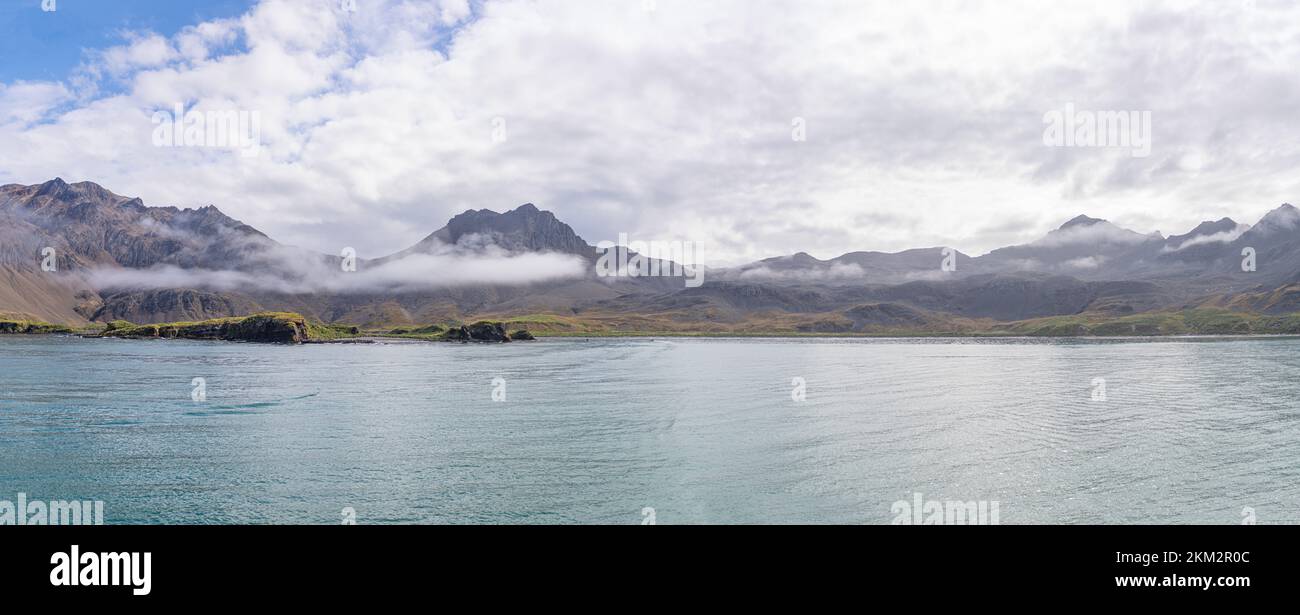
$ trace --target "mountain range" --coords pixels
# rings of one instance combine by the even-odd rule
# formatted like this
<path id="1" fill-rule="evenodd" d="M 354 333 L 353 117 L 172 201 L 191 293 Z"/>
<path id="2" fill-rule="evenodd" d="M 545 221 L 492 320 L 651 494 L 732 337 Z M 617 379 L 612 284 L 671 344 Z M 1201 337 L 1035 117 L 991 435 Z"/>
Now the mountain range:
<path id="1" fill-rule="evenodd" d="M 729 268 L 707 268 L 703 285 L 688 288 L 680 277 L 602 277 L 596 274 L 600 252 L 550 212 L 528 203 L 502 213 L 486 209 L 466 211 L 410 247 L 379 259 L 357 259 L 351 272 L 347 256 L 322 254 L 282 244 L 211 206 L 194 209 L 146 206 L 140 199 L 120 196 L 92 182 L 69 183 L 57 178 L 38 185 L 0 185 L 0 311 L 71 325 L 118 320 L 151 323 L 243 315 L 263 310 L 294 311 L 321 322 L 380 327 L 498 318 L 530 323 L 533 330 L 558 332 L 849 333 L 1024 331 L 1024 324 L 1062 317 L 1102 320 L 1190 310 L 1216 310 L 1258 315 L 1284 315 L 1300 309 L 1300 210 L 1286 203 L 1249 226 L 1227 218 L 1203 222 L 1183 235 L 1142 234 L 1096 218 L 1079 215 L 1034 242 L 1000 248 L 976 257 L 934 246 L 893 253 L 858 251 L 823 260 L 802 252 Z M 1243 260 L 1253 251 L 1254 271 L 1243 271 Z"/>

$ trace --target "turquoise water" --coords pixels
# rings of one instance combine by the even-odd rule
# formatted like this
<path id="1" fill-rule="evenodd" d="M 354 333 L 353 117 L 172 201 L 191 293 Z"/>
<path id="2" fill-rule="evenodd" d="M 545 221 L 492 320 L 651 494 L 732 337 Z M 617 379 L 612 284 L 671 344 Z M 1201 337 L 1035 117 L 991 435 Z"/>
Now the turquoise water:
<path id="1" fill-rule="evenodd" d="M 107 523 L 340 523 L 343 508 L 354 508 L 357 523 L 641 523 L 647 506 L 658 523 L 890 523 L 892 503 L 922 494 L 926 500 L 997 501 L 1002 523 L 1239 523 L 1245 506 L 1253 508 L 1259 523 L 1295 523 L 1300 513 L 1300 339 L 1133 341 L 556 339 L 504 345 L 400 344 L 279 346 L 181 341 L 98 340 L 42 336 L 0 336 L 0 499 L 103 499 Z M 206 401 L 190 398 L 196 376 L 206 380 Z M 791 399 L 794 378 L 806 381 L 806 400 Z M 492 401 L 496 377 L 504 379 L 505 401 Z M 1105 400 L 1094 400 L 1095 378 L 1105 378 Z"/>

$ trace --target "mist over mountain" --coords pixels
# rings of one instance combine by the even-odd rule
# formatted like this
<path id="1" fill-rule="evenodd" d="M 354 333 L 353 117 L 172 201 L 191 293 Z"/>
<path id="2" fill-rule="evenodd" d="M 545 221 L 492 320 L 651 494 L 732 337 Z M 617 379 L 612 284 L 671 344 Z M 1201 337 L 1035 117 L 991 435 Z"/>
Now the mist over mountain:
<path id="1" fill-rule="evenodd" d="M 891 253 L 858 250 L 825 260 L 800 252 L 730 268 L 706 270 L 702 287 L 688 288 L 680 277 L 601 277 L 595 271 L 600 252 L 551 213 L 528 203 L 501 213 L 489 209 L 467 210 L 410 247 L 374 259 L 356 258 L 350 271 L 347 250 L 332 256 L 284 245 L 210 205 L 196 209 L 153 207 L 90 182 L 69 183 L 57 178 L 38 185 L 0 185 L 0 310 L 71 324 L 122 319 L 144 323 L 238 315 L 269 309 L 297 311 L 320 321 L 375 325 L 448 321 L 479 316 L 544 315 L 597 320 L 611 327 L 681 327 L 698 330 L 857 332 L 942 326 L 956 330 L 976 324 L 1079 314 L 1121 315 L 1205 305 L 1278 314 L 1296 303 L 1291 287 L 1300 277 L 1300 211 L 1287 203 L 1249 227 L 1228 218 L 1204 222 L 1183 234 L 1141 233 L 1081 214 L 1031 243 L 1004 247 L 976 257 L 940 245 Z M 44 248 L 54 248 L 56 271 L 43 270 Z M 1256 271 L 1242 271 L 1244 251 L 1254 250 Z"/>

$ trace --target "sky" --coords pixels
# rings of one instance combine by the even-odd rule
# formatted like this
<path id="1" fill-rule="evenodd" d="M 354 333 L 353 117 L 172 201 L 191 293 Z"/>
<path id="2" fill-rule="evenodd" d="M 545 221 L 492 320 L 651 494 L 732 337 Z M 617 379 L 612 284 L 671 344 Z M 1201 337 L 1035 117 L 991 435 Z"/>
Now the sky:
<path id="1" fill-rule="evenodd" d="M 115 46 L 122 43 L 124 34 L 134 32 L 153 32 L 171 36 L 187 26 L 207 20 L 240 16 L 256 3 L 252 0 L 55 0 L 53 13 L 41 10 L 41 0 L 0 0 L 0 23 L 4 35 L 0 40 L 0 81 L 8 83 L 17 80 L 61 81 L 83 61 L 83 51 Z"/>
<path id="2" fill-rule="evenodd" d="M 1282 203 L 1300 201 L 1300 5 L 1267 1 L 1036 1 L 497 0 L 57 0 L 48 12 L 39 0 L 0 0 L 0 183 L 89 180 L 150 205 L 214 206 L 284 243 L 333 254 L 348 246 L 367 259 L 405 249 L 468 208 L 505 211 L 528 201 L 553 212 L 591 243 L 618 238 L 694 242 L 707 265 L 730 265 L 801 251 L 826 259 L 849 251 L 951 246 L 972 255 L 1037 238 L 1082 212 L 1145 233 L 1183 234 L 1201 221 L 1229 216 L 1249 224 Z M 187 111 L 243 114 L 257 149 L 161 139 L 157 131 L 178 103 Z M 1078 124 L 1122 113 L 1132 132 L 1076 132 Z M 1070 139 L 1052 138 L 1049 127 L 1068 116 Z"/>

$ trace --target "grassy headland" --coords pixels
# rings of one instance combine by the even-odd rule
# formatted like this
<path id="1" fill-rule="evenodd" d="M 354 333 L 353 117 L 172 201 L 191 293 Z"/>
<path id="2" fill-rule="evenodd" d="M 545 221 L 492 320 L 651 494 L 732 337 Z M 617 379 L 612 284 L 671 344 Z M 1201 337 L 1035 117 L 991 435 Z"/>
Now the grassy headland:
<path id="1" fill-rule="evenodd" d="M 243 317 L 220 318 L 200 321 L 147 324 L 136 324 L 119 320 L 109 322 L 101 335 L 106 337 L 203 339 L 281 343 L 300 343 L 315 339 L 333 339 L 344 335 L 335 327 L 308 323 L 300 314 L 284 312 L 265 312 Z"/>
<path id="2" fill-rule="evenodd" d="M 54 324 L 38 320 L 26 314 L 10 312 L 0 312 L 0 334 L 40 334 L 63 333 L 72 333 L 73 329 L 64 325 Z"/>
<path id="3" fill-rule="evenodd" d="M 1083 315 L 1061 316 L 1033 319 L 1011 323 L 1004 330 L 1005 334 L 1037 336 L 1143 336 L 1300 334 L 1300 313 L 1281 315 L 1264 315 L 1213 308 L 1198 308 L 1183 310 L 1150 312 L 1118 317 L 1108 317 L 1096 315 Z"/>

